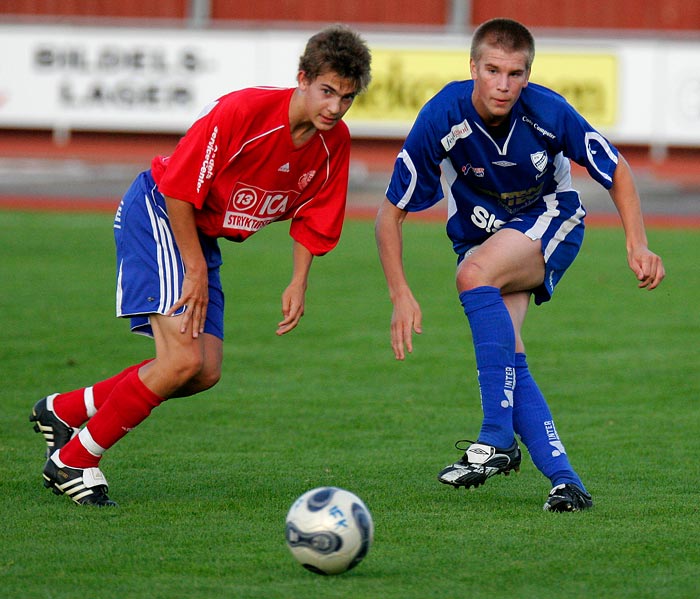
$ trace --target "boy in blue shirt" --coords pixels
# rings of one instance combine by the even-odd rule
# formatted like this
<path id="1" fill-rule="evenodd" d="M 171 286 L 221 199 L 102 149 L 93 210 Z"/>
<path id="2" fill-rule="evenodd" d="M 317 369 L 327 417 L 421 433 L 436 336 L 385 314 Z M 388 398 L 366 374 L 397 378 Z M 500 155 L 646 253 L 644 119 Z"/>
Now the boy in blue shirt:
<path id="1" fill-rule="evenodd" d="M 396 359 L 403 360 L 413 350 L 412 334 L 422 332 L 421 311 L 404 275 L 402 255 L 402 223 L 409 212 L 425 210 L 443 198 L 442 176 L 448 202 L 447 232 L 458 258 L 456 285 L 472 332 L 483 413 L 482 425 L 476 442 L 469 442 L 462 459 L 439 472 L 438 481 L 456 487 L 478 487 L 491 476 L 519 469 L 521 454 L 515 435 L 525 444 L 536 466 L 554 485 L 543 508 L 549 511 L 575 511 L 592 507 L 592 498 L 570 464 L 546 401 L 528 370 L 521 330 L 532 295 L 537 305 L 550 299 L 560 278 L 576 257 L 583 239 L 585 210 L 571 184 L 570 159 L 585 167 L 592 178 L 609 190 L 625 230 L 628 262 L 642 288 L 655 289 L 665 276 L 662 260 L 649 250 L 638 195 L 629 166 L 622 155 L 557 93 L 528 81 L 535 52 L 534 40 L 528 29 L 514 20 L 498 18 L 485 22 L 473 34 L 470 63 L 471 80 L 449 83 L 423 107 L 398 156 L 387 193 L 376 219 L 376 239 L 393 306 L 391 338 Z"/>

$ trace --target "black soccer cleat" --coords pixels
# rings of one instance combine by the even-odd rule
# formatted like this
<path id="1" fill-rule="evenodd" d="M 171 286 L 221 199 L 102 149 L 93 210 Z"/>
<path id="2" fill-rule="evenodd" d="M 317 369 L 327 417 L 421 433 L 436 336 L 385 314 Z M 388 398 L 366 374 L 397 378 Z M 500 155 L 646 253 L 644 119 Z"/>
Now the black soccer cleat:
<path id="1" fill-rule="evenodd" d="M 463 487 L 467 488 L 480 486 L 490 477 L 502 473 L 508 475 L 512 469 L 518 472 L 521 461 L 521 452 L 515 439 L 509 449 L 501 449 L 482 443 L 466 441 L 470 443 L 463 456 L 459 461 L 443 469 L 438 475 L 438 480 L 442 483 L 450 485 L 456 488 Z M 454 445 L 460 450 L 459 444 L 465 441 L 459 441 Z"/>
<path id="2" fill-rule="evenodd" d="M 576 485 L 572 483 L 556 485 L 550 492 L 548 497 L 543 507 L 544 511 L 561 512 L 572 512 L 584 510 L 592 507 L 593 503 L 591 495 L 583 491 Z"/>
<path id="3" fill-rule="evenodd" d="M 78 434 L 79 429 L 72 427 L 59 418 L 53 411 L 52 407 L 53 399 L 59 394 L 53 394 L 43 398 L 36 403 L 33 408 L 29 420 L 35 423 L 33 428 L 37 433 L 42 432 L 47 445 L 46 455 L 47 459 L 56 451 L 68 443 L 72 437 Z"/>
<path id="4" fill-rule="evenodd" d="M 78 505 L 91 505 L 99 507 L 117 507 L 116 503 L 107 497 L 108 485 L 107 480 L 99 468 L 94 467 L 82 469 L 68 467 L 62 463 L 56 451 L 46 463 L 43 472 L 44 486 L 51 489 L 55 495 L 67 494 Z"/>

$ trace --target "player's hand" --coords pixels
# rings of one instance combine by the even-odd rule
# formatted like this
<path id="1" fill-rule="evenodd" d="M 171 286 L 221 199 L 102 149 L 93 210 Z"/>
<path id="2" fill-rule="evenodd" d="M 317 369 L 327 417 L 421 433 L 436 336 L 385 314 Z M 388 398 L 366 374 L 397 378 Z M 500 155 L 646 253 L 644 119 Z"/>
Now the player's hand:
<path id="1" fill-rule="evenodd" d="M 204 327 L 206 320 L 208 301 L 208 277 L 205 269 L 204 274 L 198 274 L 194 272 L 188 271 L 185 275 L 182 288 L 182 294 L 179 300 L 172 306 L 166 315 L 173 316 L 181 307 L 186 307 L 185 311 L 181 316 L 181 327 L 180 332 L 184 334 L 190 331 L 193 338 L 197 338 L 200 334 L 204 332 Z"/>
<path id="2" fill-rule="evenodd" d="M 634 248 L 628 252 L 628 264 L 635 274 L 639 282 L 638 287 L 651 290 L 657 287 L 665 277 L 665 271 L 662 259 L 647 248 L 643 247 L 638 249 Z"/>
<path id="3" fill-rule="evenodd" d="M 418 303 L 411 294 L 395 299 L 391 322 L 391 340 L 394 353 L 397 360 L 404 360 L 406 351 L 411 354 L 413 350 L 413 333 L 422 334 L 422 315 L 420 307 Z"/>
<path id="4" fill-rule="evenodd" d="M 285 289 L 282 295 L 282 310 L 283 320 L 278 323 L 276 333 L 279 336 L 286 334 L 295 328 L 304 314 L 305 306 L 305 288 L 292 284 Z"/>

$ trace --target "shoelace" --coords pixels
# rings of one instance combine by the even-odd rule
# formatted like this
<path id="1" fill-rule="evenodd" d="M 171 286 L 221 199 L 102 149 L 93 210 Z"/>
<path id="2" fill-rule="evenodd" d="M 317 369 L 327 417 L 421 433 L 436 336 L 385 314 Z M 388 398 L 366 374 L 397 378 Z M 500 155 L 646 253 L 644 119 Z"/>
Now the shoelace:
<path id="1" fill-rule="evenodd" d="M 466 451 L 469 447 L 471 445 L 477 442 L 471 440 L 465 439 L 462 440 L 458 440 L 455 444 L 455 448 L 460 451 Z M 462 447 L 461 448 L 460 444 L 466 444 L 466 446 Z"/>

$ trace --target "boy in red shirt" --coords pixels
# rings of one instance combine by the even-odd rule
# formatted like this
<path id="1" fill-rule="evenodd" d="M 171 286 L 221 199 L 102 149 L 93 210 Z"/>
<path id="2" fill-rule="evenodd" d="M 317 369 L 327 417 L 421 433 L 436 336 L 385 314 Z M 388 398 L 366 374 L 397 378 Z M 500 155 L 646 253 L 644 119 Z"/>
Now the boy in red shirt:
<path id="1" fill-rule="evenodd" d="M 280 336 L 295 328 L 304 312 L 305 291 L 313 257 L 325 254 L 337 245 L 343 224 L 348 180 L 350 135 L 342 119 L 356 96 L 369 85 L 371 56 L 366 44 L 354 31 L 336 24 L 310 37 L 299 63 L 296 89 L 252 88 L 231 92 L 206 107 L 169 157 L 155 157 L 149 170 L 140 174 L 125 195 L 115 215 L 114 230 L 117 255 L 117 316 L 130 318 L 132 331 L 154 337 L 156 358 L 130 367 L 108 379 L 71 392 L 49 395 L 35 404 L 30 419 L 47 442 L 47 461 L 43 471 L 44 485 L 58 494 L 68 494 L 76 503 L 103 506 L 117 505 L 107 496 L 108 484 L 98 466 L 103 453 L 150 414 L 153 408 L 169 398 L 193 395 L 214 386 L 221 376 L 224 300 L 219 274 L 221 259 L 217 238 L 241 242 L 272 221 L 291 220 L 290 233 L 294 241 L 292 278 L 282 295 L 282 317 L 276 332 Z"/>

